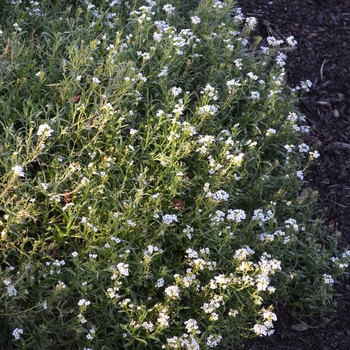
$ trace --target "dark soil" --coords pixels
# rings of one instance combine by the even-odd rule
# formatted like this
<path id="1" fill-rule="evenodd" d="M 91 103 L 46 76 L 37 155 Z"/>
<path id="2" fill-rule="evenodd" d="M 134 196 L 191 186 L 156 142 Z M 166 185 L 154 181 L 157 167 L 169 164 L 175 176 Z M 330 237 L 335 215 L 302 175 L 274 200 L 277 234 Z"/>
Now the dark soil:
<path id="1" fill-rule="evenodd" d="M 260 22 L 255 34 L 262 37 L 273 36 L 281 40 L 293 34 L 298 43 L 297 48 L 289 53 L 286 68 L 289 85 L 295 87 L 302 80 L 310 79 L 313 83 L 311 91 L 305 95 L 299 104 L 299 110 L 305 115 L 312 130 L 306 140 L 311 146 L 319 145 L 320 156 L 310 170 L 307 176 L 308 185 L 319 192 L 319 204 L 324 210 L 325 224 L 342 233 L 341 246 L 350 245 L 350 0 L 238 0 L 238 5 L 246 16 L 255 16 Z M 244 350 L 350 350 L 350 288 L 349 281 L 343 281 L 335 287 L 338 294 L 334 301 L 337 306 L 334 314 L 328 315 L 328 319 L 310 320 L 311 327 L 303 331 L 293 329 L 299 322 L 288 315 L 288 310 L 277 310 L 278 320 L 275 325 L 275 334 L 271 336 L 247 341 Z M 325 326 L 321 324 L 329 321 Z"/>

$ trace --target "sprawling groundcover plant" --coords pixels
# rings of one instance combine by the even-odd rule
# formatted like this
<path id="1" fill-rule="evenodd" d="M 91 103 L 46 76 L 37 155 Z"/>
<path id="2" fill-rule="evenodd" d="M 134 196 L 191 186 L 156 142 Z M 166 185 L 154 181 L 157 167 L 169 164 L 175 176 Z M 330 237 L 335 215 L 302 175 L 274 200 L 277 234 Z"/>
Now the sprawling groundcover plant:
<path id="1" fill-rule="evenodd" d="M 284 65 L 288 48 L 297 44 L 292 36 L 283 41 L 272 37 L 248 41 L 257 19 L 246 18 L 231 0 L 225 2 L 209 0 L 195 1 L 36 1 L 4 0 L 0 24 L 1 59 L 0 64 L 0 223 L 1 227 L 0 330 L 2 347 L 8 349 L 189 349 L 226 348 L 238 345 L 241 338 L 272 335 L 280 303 L 287 303 L 294 314 L 307 316 L 320 315 L 330 306 L 333 282 L 346 270 L 350 252 L 337 252 L 337 235 L 333 236 L 316 220 L 315 193 L 302 185 L 307 165 L 319 155 L 301 140 L 310 129 L 303 124 L 305 118 L 295 109 L 296 93 L 285 85 Z M 297 89 L 309 90 L 310 82 L 306 80 Z"/>

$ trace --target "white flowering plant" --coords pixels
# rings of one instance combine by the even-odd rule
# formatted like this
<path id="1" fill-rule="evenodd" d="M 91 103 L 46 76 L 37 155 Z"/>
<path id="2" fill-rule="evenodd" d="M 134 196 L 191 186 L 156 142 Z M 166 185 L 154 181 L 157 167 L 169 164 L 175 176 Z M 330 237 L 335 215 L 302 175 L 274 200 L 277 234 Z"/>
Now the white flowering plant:
<path id="1" fill-rule="evenodd" d="M 269 36 L 265 46 L 250 37 L 258 20 L 245 17 L 232 1 L 155 1 L 147 0 L 125 1 L 114 0 L 69 2 L 63 9 L 60 1 L 29 1 L 27 6 L 20 0 L 6 0 L 0 19 L 0 45 L 5 48 L 1 56 L 0 133 L 0 229 L 1 233 L 0 340 L 14 349 L 204 349 L 238 346 L 243 338 L 272 335 L 278 316 L 278 306 L 285 303 L 295 316 L 321 316 L 331 308 L 334 283 L 348 271 L 350 251 L 337 249 L 338 235 L 331 235 L 317 217 L 316 195 L 303 181 L 309 165 L 319 154 L 302 140 L 309 130 L 304 117 L 295 108 L 298 91 L 313 88 L 307 78 L 299 87 L 289 88 L 285 81 L 284 65 L 288 48 L 297 44 L 291 36 L 285 42 Z"/>

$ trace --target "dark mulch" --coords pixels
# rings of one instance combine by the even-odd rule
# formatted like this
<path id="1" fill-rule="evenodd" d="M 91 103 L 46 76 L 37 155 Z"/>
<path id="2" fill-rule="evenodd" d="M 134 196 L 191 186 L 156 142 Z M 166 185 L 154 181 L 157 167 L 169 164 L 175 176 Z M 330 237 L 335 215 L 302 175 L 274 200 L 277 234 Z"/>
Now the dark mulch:
<path id="1" fill-rule="evenodd" d="M 256 16 L 259 20 L 259 26 L 256 33 L 265 38 L 272 35 L 282 39 L 292 34 L 298 42 L 298 48 L 289 54 L 286 69 L 290 86 L 297 86 L 301 80 L 310 79 L 313 83 L 313 88 L 299 104 L 300 111 L 305 114 L 312 131 L 307 138 L 308 144 L 319 145 L 320 157 L 311 169 L 307 177 L 310 186 L 319 192 L 319 203 L 325 213 L 325 224 L 342 233 L 342 245 L 350 244 L 350 0 L 238 0 L 238 5 L 246 16 Z M 292 326 L 299 323 L 288 315 L 288 310 L 278 310 L 278 321 L 275 326 L 275 335 L 246 342 L 245 350 L 332 350 L 350 350 L 350 287 L 347 280 L 335 287 L 340 295 L 333 300 L 337 304 L 336 312 L 328 317 L 329 322 L 325 326 L 321 326 L 326 319 L 315 321 L 309 320 L 312 327 L 304 331 L 293 330 Z"/>

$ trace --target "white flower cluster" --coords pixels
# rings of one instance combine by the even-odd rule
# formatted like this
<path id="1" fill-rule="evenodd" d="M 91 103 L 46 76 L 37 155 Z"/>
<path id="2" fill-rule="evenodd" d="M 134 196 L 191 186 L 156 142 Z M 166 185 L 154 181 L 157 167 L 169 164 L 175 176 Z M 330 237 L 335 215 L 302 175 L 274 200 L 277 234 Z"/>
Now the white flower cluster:
<path id="1" fill-rule="evenodd" d="M 271 242 L 275 240 L 276 238 L 283 237 L 282 244 L 286 244 L 292 240 L 293 236 L 289 235 L 285 235 L 287 234 L 283 231 L 281 230 L 276 230 L 274 233 L 270 234 L 265 232 L 260 234 L 260 240 L 264 242 Z"/>
<path id="2" fill-rule="evenodd" d="M 213 335 L 209 335 L 206 343 L 210 348 L 217 347 L 220 342 L 222 338 L 222 336 L 220 335 L 216 335 L 217 334 Z"/>
<path id="3" fill-rule="evenodd" d="M 128 271 L 129 264 L 126 264 L 121 262 L 117 264 L 117 268 L 119 271 L 121 275 L 125 276 L 129 276 L 129 269 Z"/>
<path id="4" fill-rule="evenodd" d="M 192 16 L 191 18 L 191 22 L 194 24 L 198 24 L 201 23 L 201 19 L 197 16 Z"/>
<path id="5" fill-rule="evenodd" d="M 180 290 L 178 286 L 170 286 L 166 288 L 164 292 L 166 297 L 169 299 L 174 299 L 172 300 L 179 299 L 180 299 Z"/>
<path id="6" fill-rule="evenodd" d="M 214 214 L 210 214 L 209 217 L 213 224 L 215 224 L 226 221 L 225 220 L 225 216 L 227 221 L 233 221 L 236 223 L 238 223 L 245 219 L 246 219 L 246 215 L 244 211 L 240 209 L 228 209 L 227 214 L 220 210 L 216 210 Z"/>
<path id="7" fill-rule="evenodd" d="M 85 299 L 80 299 L 78 303 L 78 306 L 86 306 L 90 305 L 90 301 L 89 301 Z"/>
<path id="8" fill-rule="evenodd" d="M 169 326 L 169 322 L 170 316 L 168 314 L 168 310 L 166 309 L 162 309 L 159 313 L 158 315 L 157 322 L 159 326 L 159 327 L 163 328 L 167 328 Z"/>
<path id="9" fill-rule="evenodd" d="M 237 79 L 234 79 L 227 81 L 226 84 L 230 93 L 231 91 L 232 93 L 233 87 L 234 86 L 238 87 L 241 86 L 241 84 L 239 80 Z"/>
<path id="10" fill-rule="evenodd" d="M 6 286 L 7 292 L 9 297 L 12 297 L 17 295 L 17 291 L 15 287 L 12 283 L 10 279 L 7 279 L 3 280 L 3 282 Z"/>
<path id="11" fill-rule="evenodd" d="M 217 113 L 219 109 L 217 105 L 205 105 L 200 107 L 199 106 L 198 113 L 200 115 L 209 115 L 213 116 Z"/>
<path id="12" fill-rule="evenodd" d="M 20 335 L 23 334 L 24 330 L 23 332 L 23 329 L 19 328 L 15 328 L 12 334 L 15 339 L 16 340 L 20 339 Z"/>
<path id="13" fill-rule="evenodd" d="M 43 123 L 45 124 L 40 125 L 37 133 L 38 136 L 42 136 L 42 135 L 46 137 L 50 137 L 54 131 L 50 127 L 47 123 Z"/>
<path id="14" fill-rule="evenodd" d="M 174 277 L 177 284 L 184 288 L 194 287 L 194 290 L 199 291 L 200 287 L 200 282 L 197 280 L 196 275 L 197 274 L 193 273 L 191 268 L 188 268 L 186 271 L 186 275 L 184 276 L 180 276 L 179 274 L 175 274 Z"/>
<path id="15" fill-rule="evenodd" d="M 273 334 L 274 333 L 272 320 L 273 321 L 277 321 L 277 317 L 275 313 L 268 309 L 262 309 L 263 317 L 265 321 L 261 324 L 255 324 L 253 328 L 254 331 L 257 335 L 262 336 L 268 336 Z"/>
<path id="16" fill-rule="evenodd" d="M 120 288 L 118 287 L 114 287 L 112 288 L 108 288 L 106 294 L 107 297 L 111 299 L 115 298 L 117 298 L 115 299 L 120 298 L 120 295 L 116 293 L 118 292 Z M 121 285 L 121 282 L 120 283 Z"/>
<path id="17" fill-rule="evenodd" d="M 143 255 L 144 257 L 148 256 L 146 257 L 151 257 L 153 255 L 157 253 L 163 253 L 163 250 L 157 246 L 149 245 L 148 245 L 146 250 L 144 250 Z"/>
<path id="18" fill-rule="evenodd" d="M 334 280 L 331 275 L 323 274 L 323 279 L 325 284 L 334 284 Z"/>
<path id="19" fill-rule="evenodd" d="M 198 341 L 195 336 L 188 335 L 187 333 L 183 333 L 182 337 L 175 336 L 167 339 L 167 347 L 177 349 L 184 349 L 199 350 L 200 348 Z"/>
<path id="20" fill-rule="evenodd" d="M 83 218 L 82 216 L 81 223 L 81 224 L 85 225 L 91 229 L 95 232 L 99 231 L 98 230 L 98 228 L 88 221 L 88 218 L 84 216 Z M 71 204 L 73 203 L 69 203 L 67 204 Z"/>
<path id="21" fill-rule="evenodd" d="M 234 255 L 234 259 L 240 260 L 244 260 L 250 255 L 252 255 L 256 252 L 253 250 L 248 246 L 244 247 L 246 248 L 241 248 L 235 251 Z"/>
<path id="22" fill-rule="evenodd" d="M 210 299 L 208 303 L 204 303 L 202 307 L 200 308 L 206 313 L 208 313 L 213 314 L 222 304 L 222 307 L 225 303 L 222 295 L 217 295 L 215 293 L 211 300 Z"/>
<path id="23" fill-rule="evenodd" d="M 213 7 L 215 9 L 222 9 L 228 5 L 224 2 L 220 0 L 214 0 Z"/>
<path id="24" fill-rule="evenodd" d="M 196 150 L 198 152 L 203 155 L 207 153 L 209 151 L 208 148 L 216 141 L 214 136 L 210 135 L 199 135 L 197 142 L 200 145 L 202 146 Z"/>
<path id="25" fill-rule="evenodd" d="M 170 15 L 173 14 L 176 8 L 169 4 L 165 4 L 163 7 L 163 9 L 166 13 L 166 14 Z"/>
<path id="26" fill-rule="evenodd" d="M 337 257 L 331 257 L 332 262 L 339 268 L 342 269 L 348 268 L 350 260 L 350 250 L 346 251 L 341 254 L 341 259 L 340 259 Z"/>
<path id="27" fill-rule="evenodd" d="M 210 252 L 209 248 L 204 248 L 200 250 L 200 253 L 203 258 L 201 258 L 198 252 L 191 248 L 188 248 L 186 251 L 189 266 L 193 268 L 194 272 L 206 269 L 210 270 L 214 270 L 216 266 L 216 261 L 212 261 L 208 260 L 208 257 Z"/>
<path id="28" fill-rule="evenodd" d="M 264 214 L 264 211 L 261 209 L 256 209 L 253 214 L 252 221 L 256 221 L 255 220 L 259 221 L 259 226 L 263 226 L 264 223 L 269 221 L 274 218 L 274 215 L 272 211 L 271 210 L 267 210 Z"/>
<path id="29" fill-rule="evenodd" d="M 175 222 L 179 222 L 178 221 L 177 215 L 173 214 L 166 214 L 162 216 L 162 221 L 167 225 L 169 225 Z"/>
<path id="30" fill-rule="evenodd" d="M 206 183 L 203 188 L 207 198 L 212 198 L 213 200 L 218 202 L 223 201 L 228 201 L 229 197 L 230 197 L 228 193 L 227 192 L 223 190 L 219 190 L 214 193 L 213 194 L 210 190 L 209 192 L 209 183 Z"/>
<path id="31" fill-rule="evenodd" d="M 247 17 L 246 20 L 246 24 L 249 28 L 249 29 L 253 30 L 256 27 L 257 23 L 258 23 L 256 18 L 254 17 Z"/>
<path id="32" fill-rule="evenodd" d="M 141 326 L 147 331 L 150 333 L 154 331 L 155 327 L 153 323 L 151 322 L 144 321 Z"/>
<path id="33" fill-rule="evenodd" d="M 279 40 L 272 36 L 268 36 L 270 37 L 267 37 L 267 42 L 270 46 L 275 47 L 281 46 L 280 45 L 284 42 L 283 40 Z"/>
<path id="34" fill-rule="evenodd" d="M 193 319 L 190 319 L 184 322 L 186 327 L 187 331 L 192 334 L 200 334 L 199 328 L 197 324 L 197 321 Z"/>
<path id="35" fill-rule="evenodd" d="M 177 96 L 183 92 L 181 91 L 183 91 L 181 87 L 172 87 L 171 92 L 174 96 Z"/>
<path id="36" fill-rule="evenodd" d="M 121 262 L 116 265 L 118 266 L 112 265 L 110 267 L 110 269 L 112 273 L 111 280 L 115 280 L 121 276 L 129 276 L 129 264 L 123 263 Z"/>
<path id="37" fill-rule="evenodd" d="M 228 212 L 227 217 L 226 217 L 228 221 L 233 221 L 237 223 L 241 222 L 242 220 L 246 219 L 246 215 L 244 211 L 240 209 L 229 209 Z"/>
<path id="38" fill-rule="evenodd" d="M 209 84 L 208 83 L 202 91 L 201 90 L 201 94 L 202 94 L 209 97 L 210 98 L 216 101 L 217 99 L 218 101 L 218 91 L 213 87 Z"/>
<path id="39" fill-rule="evenodd" d="M 10 170 L 13 170 L 15 175 L 20 177 L 24 177 L 25 175 L 23 169 L 24 168 L 18 165 L 16 165 Z"/>

